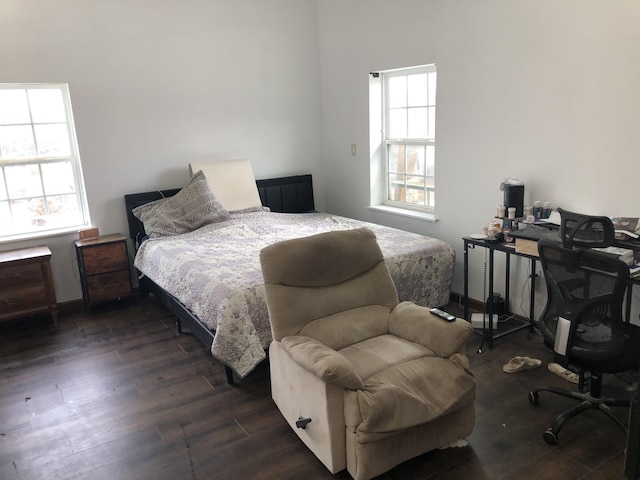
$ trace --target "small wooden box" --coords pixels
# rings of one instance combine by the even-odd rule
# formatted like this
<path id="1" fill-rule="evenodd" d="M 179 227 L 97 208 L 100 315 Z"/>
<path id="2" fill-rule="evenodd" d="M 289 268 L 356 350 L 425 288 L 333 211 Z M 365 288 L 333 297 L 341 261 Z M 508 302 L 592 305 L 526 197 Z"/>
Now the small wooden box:
<path id="1" fill-rule="evenodd" d="M 520 238 L 515 238 L 515 249 L 516 253 L 520 253 L 537 257 L 539 256 L 538 249 L 538 240 L 532 240 Z"/>
<path id="2" fill-rule="evenodd" d="M 79 231 L 78 236 L 79 240 L 83 240 L 95 238 L 99 237 L 99 228 L 97 227 L 90 227 L 92 228 L 87 228 Z"/>

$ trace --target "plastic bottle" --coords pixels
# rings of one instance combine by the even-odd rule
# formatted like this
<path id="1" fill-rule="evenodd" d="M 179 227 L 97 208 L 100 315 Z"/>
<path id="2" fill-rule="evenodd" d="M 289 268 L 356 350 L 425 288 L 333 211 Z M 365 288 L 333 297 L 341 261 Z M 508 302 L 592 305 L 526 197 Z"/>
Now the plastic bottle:
<path id="1" fill-rule="evenodd" d="M 541 201 L 536 201 L 534 202 L 533 211 L 533 216 L 534 216 L 536 220 L 538 220 L 542 218 L 543 210 L 543 202 Z"/>

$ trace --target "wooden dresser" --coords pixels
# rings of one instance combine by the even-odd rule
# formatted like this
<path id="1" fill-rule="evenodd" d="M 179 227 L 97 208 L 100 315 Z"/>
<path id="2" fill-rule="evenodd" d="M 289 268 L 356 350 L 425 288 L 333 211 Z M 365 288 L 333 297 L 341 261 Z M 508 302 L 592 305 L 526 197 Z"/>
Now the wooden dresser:
<path id="1" fill-rule="evenodd" d="M 46 245 L 22 249 L 0 252 L 0 320 L 16 319 L 40 313 L 48 312 L 54 325 L 57 325 L 58 311 L 50 264 L 51 252 Z"/>
<path id="2" fill-rule="evenodd" d="M 126 237 L 120 234 L 114 234 L 88 239 L 75 241 L 76 250 L 85 305 L 88 309 L 99 303 L 131 296 L 133 292 L 130 267 Z"/>

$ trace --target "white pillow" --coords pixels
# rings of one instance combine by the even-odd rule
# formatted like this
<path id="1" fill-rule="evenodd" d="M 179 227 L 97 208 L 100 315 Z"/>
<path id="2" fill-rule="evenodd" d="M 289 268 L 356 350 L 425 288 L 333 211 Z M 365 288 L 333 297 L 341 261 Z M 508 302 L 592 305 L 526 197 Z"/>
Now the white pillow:
<path id="1" fill-rule="evenodd" d="M 246 159 L 228 160 L 190 163 L 190 172 L 196 172 L 201 170 L 206 177 L 210 188 L 216 198 L 228 212 L 261 207 L 261 202 L 250 162 Z"/>

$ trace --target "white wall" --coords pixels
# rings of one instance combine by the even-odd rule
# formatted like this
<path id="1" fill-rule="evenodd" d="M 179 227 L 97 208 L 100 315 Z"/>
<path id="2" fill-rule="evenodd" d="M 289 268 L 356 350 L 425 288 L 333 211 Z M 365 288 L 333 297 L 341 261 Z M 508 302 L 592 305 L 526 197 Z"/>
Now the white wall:
<path id="1" fill-rule="evenodd" d="M 287 0 L 3 0 L 0 4 L 0 82 L 69 82 L 92 219 L 103 233 L 126 232 L 123 194 L 186 184 L 188 163 L 192 160 L 250 157 L 258 178 L 312 172 L 320 209 L 443 238 L 456 247 L 457 260 L 453 291 L 462 292 L 462 237 L 478 230 L 501 202 L 500 182 L 509 175 L 526 182 L 526 203 L 539 199 L 586 213 L 639 216 L 640 204 L 634 199 L 639 173 L 635 138 L 640 122 L 640 3 L 634 0 Z M 369 210 L 368 103 L 368 72 L 434 62 L 438 64 L 437 197 L 438 223 L 420 222 Z M 53 251 L 54 279 L 59 302 L 81 298 L 72 234 L 45 239 Z M 482 253 L 475 252 L 472 275 L 481 275 Z M 1 250 L 35 244 L 43 240 L 0 245 Z M 470 295 L 482 299 L 481 281 L 475 281 Z M 351 143 L 357 144 L 357 156 L 351 156 Z"/>
<path id="2" fill-rule="evenodd" d="M 187 164 L 192 160 L 238 158 L 250 158 L 257 178 L 310 172 L 321 190 L 319 67 L 317 33 L 317 9 L 315 0 L 95 0 L 3 0 L 0 4 L 0 82 L 69 82 L 92 222 L 104 233 L 127 232 L 123 194 L 183 186 L 188 180 Z M 74 234 L 0 245 L 1 251 L 46 242 L 53 252 L 54 281 L 59 302 L 82 298 L 73 246 Z"/>
<path id="3" fill-rule="evenodd" d="M 640 206 L 636 191 L 640 177 L 637 139 L 640 126 L 640 3 L 634 0 L 455 0 L 319 0 L 319 27 L 326 190 L 329 211 L 443 238 L 455 246 L 457 254 L 453 291 L 463 293 L 462 237 L 479 230 L 479 225 L 492 217 L 503 198 L 498 186 L 507 176 L 525 181 L 525 203 L 540 200 L 580 212 L 616 216 L 640 216 Z M 369 199 L 368 110 L 368 72 L 436 62 L 438 66 L 436 176 L 438 222 L 432 223 L 395 217 L 367 209 Z M 471 297 L 481 299 L 483 251 L 473 252 Z M 518 308 L 523 279 L 511 287 Z M 358 154 L 351 157 L 350 145 L 356 143 Z"/>

